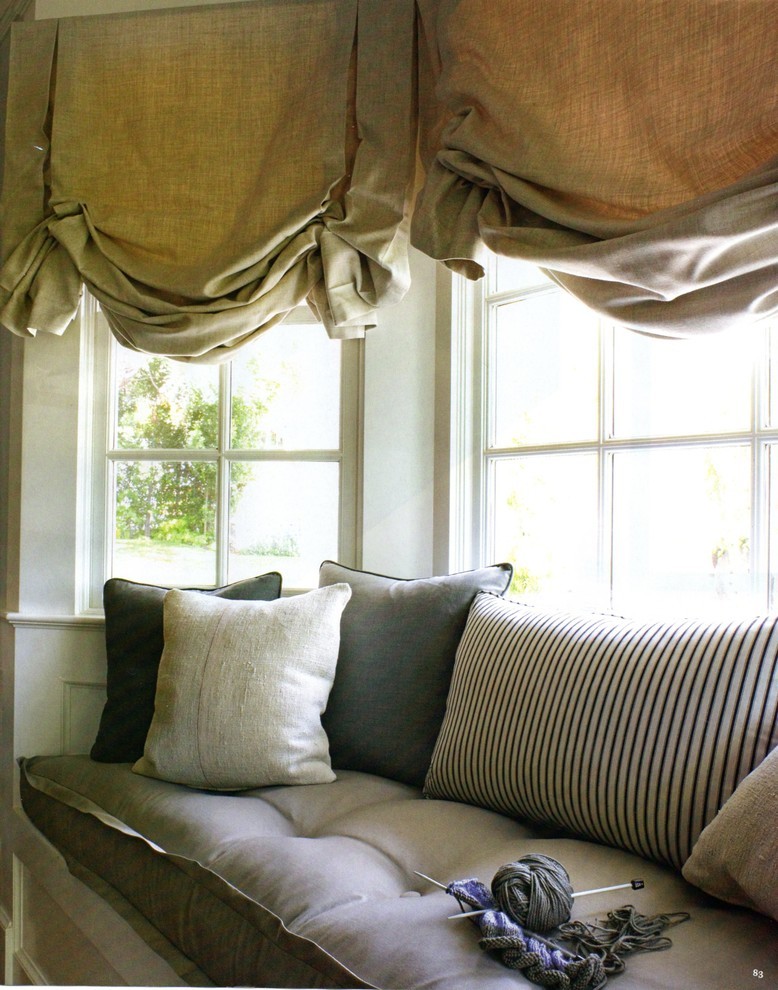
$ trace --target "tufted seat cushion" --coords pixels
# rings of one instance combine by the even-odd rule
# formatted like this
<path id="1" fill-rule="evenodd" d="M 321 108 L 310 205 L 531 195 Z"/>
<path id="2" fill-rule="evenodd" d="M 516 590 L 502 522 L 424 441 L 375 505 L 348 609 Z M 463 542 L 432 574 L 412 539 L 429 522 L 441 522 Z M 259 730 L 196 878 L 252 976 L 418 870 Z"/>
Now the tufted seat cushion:
<path id="1" fill-rule="evenodd" d="M 73 860 L 102 875 L 220 985 L 397 988 L 515 990 L 524 979 L 478 948 L 478 931 L 470 921 L 446 920 L 459 909 L 452 897 L 414 874 L 415 869 L 444 882 L 476 876 L 488 882 L 499 866 L 534 851 L 552 856 L 564 864 L 577 891 L 643 877 L 645 890 L 593 895 L 575 903 L 573 917 L 592 920 L 631 900 L 642 913 L 689 911 L 692 920 L 672 930 L 672 951 L 628 956 L 626 973 L 619 977 L 619 990 L 721 987 L 722 974 L 778 973 L 775 923 L 748 910 L 734 909 L 698 891 L 667 866 L 644 861 L 631 853 L 531 828 L 492 811 L 448 801 L 424 799 L 417 788 L 364 773 L 343 771 L 334 783 L 268 788 L 232 794 L 199 791 L 133 774 L 127 764 L 97 764 L 85 756 L 40 757 L 24 762 L 22 794 L 29 817 Z"/>

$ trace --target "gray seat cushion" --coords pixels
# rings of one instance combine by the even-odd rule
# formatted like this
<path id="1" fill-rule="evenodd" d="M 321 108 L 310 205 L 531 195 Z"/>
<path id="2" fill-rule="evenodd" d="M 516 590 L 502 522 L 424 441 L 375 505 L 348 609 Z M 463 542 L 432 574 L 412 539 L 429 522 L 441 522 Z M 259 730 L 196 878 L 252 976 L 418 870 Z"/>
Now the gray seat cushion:
<path id="1" fill-rule="evenodd" d="M 447 801 L 423 799 L 418 788 L 356 772 L 344 772 L 331 784 L 268 788 L 231 795 L 202 792 L 132 774 L 128 766 L 96 764 L 85 757 L 50 757 L 26 762 L 30 784 L 106 823 L 108 833 L 128 828 L 181 862 L 204 883 L 220 883 L 258 911 L 251 924 L 265 926 L 266 937 L 289 956 L 289 973 L 297 954 L 315 962 L 319 974 L 328 963 L 327 981 L 306 980 L 304 986 L 365 986 L 435 990 L 513 990 L 525 985 L 524 978 L 478 948 L 478 931 L 471 921 L 446 919 L 459 908 L 449 895 L 413 874 L 416 869 L 444 882 L 476 876 L 488 882 L 499 866 L 534 851 L 556 857 L 569 871 L 574 889 L 583 890 L 643 877 L 646 887 L 640 891 L 618 891 L 582 898 L 574 904 L 573 918 L 591 920 L 631 901 L 642 914 L 688 911 L 692 919 L 670 931 L 673 946 L 669 951 L 628 956 L 626 973 L 618 977 L 619 990 L 717 990 L 750 983 L 752 970 L 778 974 L 778 946 L 775 923 L 766 917 L 724 904 L 692 887 L 671 868 L 592 842 L 543 834 L 492 811 Z M 283 980 L 285 967 L 279 964 L 268 982 L 266 973 L 255 974 L 254 985 L 300 986 Z M 197 922 L 196 913 L 179 903 L 179 939 Z M 207 973 L 207 960 L 194 959 Z M 222 948 L 229 934 L 219 933 Z"/>

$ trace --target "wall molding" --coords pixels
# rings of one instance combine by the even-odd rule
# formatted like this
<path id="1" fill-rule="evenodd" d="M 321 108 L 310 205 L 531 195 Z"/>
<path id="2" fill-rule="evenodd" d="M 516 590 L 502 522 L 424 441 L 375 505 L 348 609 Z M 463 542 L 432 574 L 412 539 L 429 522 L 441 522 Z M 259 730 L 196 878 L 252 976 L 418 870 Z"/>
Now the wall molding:
<path id="1" fill-rule="evenodd" d="M 24 982 L 19 978 L 23 975 L 34 985 L 46 985 L 50 982 L 27 950 L 24 937 L 27 894 L 26 876 L 27 872 L 24 864 L 14 853 L 13 858 L 13 915 L 12 934 L 13 954 L 11 962 L 11 978 L 14 983 Z"/>
<path id="2" fill-rule="evenodd" d="M 3 941 L 3 976 L 5 984 L 12 985 L 14 981 L 13 965 L 14 951 L 12 918 L 0 904 L 0 936 Z"/>
<path id="3" fill-rule="evenodd" d="M 4 621 L 15 628 L 82 629 L 104 629 L 104 620 L 103 614 L 91 614 L 87 613 L 75 615 L 65 614 L 40 614 L 16 612 L 0 612 L 0 621 Z"/>

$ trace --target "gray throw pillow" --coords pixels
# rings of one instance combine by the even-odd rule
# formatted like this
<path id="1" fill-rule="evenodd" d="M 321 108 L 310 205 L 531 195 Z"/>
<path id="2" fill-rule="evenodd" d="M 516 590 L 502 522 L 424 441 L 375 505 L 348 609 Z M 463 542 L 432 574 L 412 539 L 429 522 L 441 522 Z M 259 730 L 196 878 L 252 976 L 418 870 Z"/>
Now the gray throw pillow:
<path id="1" fill-rule="evenodd" d="M 342 584 L 271 602 L 235 601 L 172 589 L 165 597 L 164 608 L 165 645 L 159 668 L 154 714 L 142 757 L 132 768 L 137 773 L 199 788 L 229 790 L 276 785 L 327 783 L 334 779 L 321 718 L 332 685 L 338 653 L 341 613 L 352 592 Z"/>
<path id="2" fill-rule="evenodd" d="M 457 647 L 473 600 L 479 592 L 505 593 L 513 576 L 511 564 L 501 564 L 458 574 L 417 579 L 402 579 L 356 570 L 325 560 L 320 569 L 320 587 L 346 581 L 354 592 L 342 616 L 340 652 L 335 680 L 323 721 L 329 738 L 332 764 L 335 768 L 369 772 L 417 786 L 423 784 L 442 719 Z"/>

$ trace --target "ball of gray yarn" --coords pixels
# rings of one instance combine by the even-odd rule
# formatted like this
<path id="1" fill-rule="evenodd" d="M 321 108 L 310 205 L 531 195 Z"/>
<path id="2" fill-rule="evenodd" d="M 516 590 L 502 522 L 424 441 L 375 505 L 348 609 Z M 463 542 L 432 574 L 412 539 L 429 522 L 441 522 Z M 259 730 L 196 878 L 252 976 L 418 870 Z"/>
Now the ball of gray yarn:
<path id="1" fill-rule="evenodd" d="M 562 864 L 550 857 L 540 854 L 531 854 L 499 868 L 492 881 L 492 893 L 500 909 L 520 925 L 533 932 L 544 933 L 569 920 L 573 901 L 569 876 Z"/>

